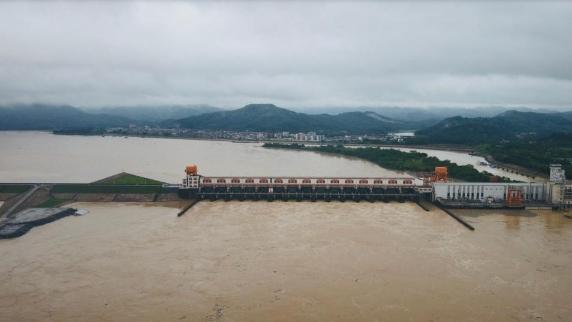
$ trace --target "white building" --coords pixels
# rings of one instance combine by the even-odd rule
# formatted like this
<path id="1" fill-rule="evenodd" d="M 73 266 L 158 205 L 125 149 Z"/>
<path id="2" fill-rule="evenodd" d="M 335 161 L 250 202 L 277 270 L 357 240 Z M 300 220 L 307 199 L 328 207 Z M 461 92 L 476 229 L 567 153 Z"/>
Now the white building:
<path id="1" fill-rule="evenodd" d="M 541 202 L 550 201 L 550 190 L 548 184 L 540 183 L 479 183 L 457 182 L 449 182 L 443 183 L 435 182 L 434 186 L 434 199 L 457 200 L 461 201 L 466 200 L 485 201 L 491 198 L 497 201 L 503 201 L 507 199 L 509 189 L 514 190 L 520 190 L 525 201 L 533 201 Z"/>

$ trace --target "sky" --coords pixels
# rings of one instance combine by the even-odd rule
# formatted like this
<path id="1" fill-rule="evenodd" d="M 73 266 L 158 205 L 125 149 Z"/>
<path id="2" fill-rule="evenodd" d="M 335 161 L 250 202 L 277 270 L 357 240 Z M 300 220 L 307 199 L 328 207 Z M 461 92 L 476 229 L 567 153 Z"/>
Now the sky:
<path id="1" fill-rule="evenodd" d="M 0 1 L 0 104 L 27 103 L 67 104 L 85 107 L 124 105 L 205 104 L 222 107 L 238 107 L 251 103 L 271 103 L 287 107 L 408 106 L 431 107 L 526 106 L 531 107 L 572 108 L 572 1 L 419 1 L 408 2 L 389 1 L 383 2 L 302 1 L 182 2 L 91 1 L 87 2 L 17 1 Z"/>

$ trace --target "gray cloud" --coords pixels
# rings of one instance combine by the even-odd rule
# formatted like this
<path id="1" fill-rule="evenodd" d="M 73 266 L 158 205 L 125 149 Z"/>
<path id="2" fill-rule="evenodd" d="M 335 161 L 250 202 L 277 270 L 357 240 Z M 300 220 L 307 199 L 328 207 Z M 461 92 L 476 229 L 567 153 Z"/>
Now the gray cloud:
<path id="1" fill-rule="evenodd" d="M 139 104 L 166 104 L 199 103 L 233 107 L 253 102 L 271 102 L 285 106 L 372 106 L 389 105 L 448 106 L 515 105 L 555 107 L 572 107 L 572 40 L 572 2 L 409 2 L 282 2 L 98 2 L 0 2 L 0 103 L 31 102 L 66 103 L 84 106 Z"/>

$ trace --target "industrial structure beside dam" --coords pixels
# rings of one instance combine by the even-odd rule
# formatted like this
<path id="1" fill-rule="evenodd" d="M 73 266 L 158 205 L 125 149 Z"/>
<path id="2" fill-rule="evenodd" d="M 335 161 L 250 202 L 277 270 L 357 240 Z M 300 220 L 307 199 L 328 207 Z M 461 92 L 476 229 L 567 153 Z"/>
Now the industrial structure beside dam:
<path id="1" fill-rule="evenodd" d="M 188 166 L 185 170 L 186 175 L 179 187 L 179 195 L 183 198 L 237 200 L 284 200 L 365 201 L 407 201 L 430 200 L 445 207 L 456 208 L 572 208 L 572 182 L 567 182 L 564 171 L 560 164 L 551 164 L 550 169 L 550 180 L 545 183 L 483 182 L 449 182 L 447 168 L 438 166 L 433 173 L 415 178 L 407 177 L 271 177 L 205 176 L 199 175 L 196 164 Z"/>

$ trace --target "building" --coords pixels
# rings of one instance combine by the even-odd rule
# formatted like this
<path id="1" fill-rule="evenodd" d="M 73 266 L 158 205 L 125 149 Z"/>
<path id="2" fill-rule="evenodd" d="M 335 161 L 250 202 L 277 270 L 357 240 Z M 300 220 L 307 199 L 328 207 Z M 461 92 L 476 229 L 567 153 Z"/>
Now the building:
<path id="1" fill-rule="evenodd" d="M 522 196 L 523 202 L 540 203 L 544 203 L 550 200 L 549 197 L 550 196 L 549 185 L 542 183 L 484 183 L 454 182 L 436 182 L 433 184 L 434 192 L 434 200 L 477 201 L 482 202 L 493 201 L 498 203 L 508 201 L 511 191 L 518 191 Z"/>
<path id="2" fill-rule="evenodd" d="M 546 183 L 490 183 L 446 182 L 433 182 L 433 200 L 438 201 L 446 205 L 453 206 L 478 206 L 483 207 L 496 206 L 523 207 L 526 205 L 545 204 L 560 208 L 572 208 L 572 182 L 567 182 L 566 179 L 565 171 L 560 164 L 550 164 L 550 180 Z"/>
<path id="3" fill-rule="evenodd" d="M 567 182 L 566 179 L 565 171 L 560 164 L 550 164 L 550 176 L 551 196 L 551 200 L 552 204 L 557 205 L 561 208 L 572 208 L 572 182 Z"/>
<path id="4" fill-rule="evenodd" d="M 298 133 L 294 135 L 294 139 L 297 141 L 314 142 L 320 142 L 324 140 L 326 136 L 322 135 L 319 135 L 315 132 L 310 132 L 306 133 Z"/>

